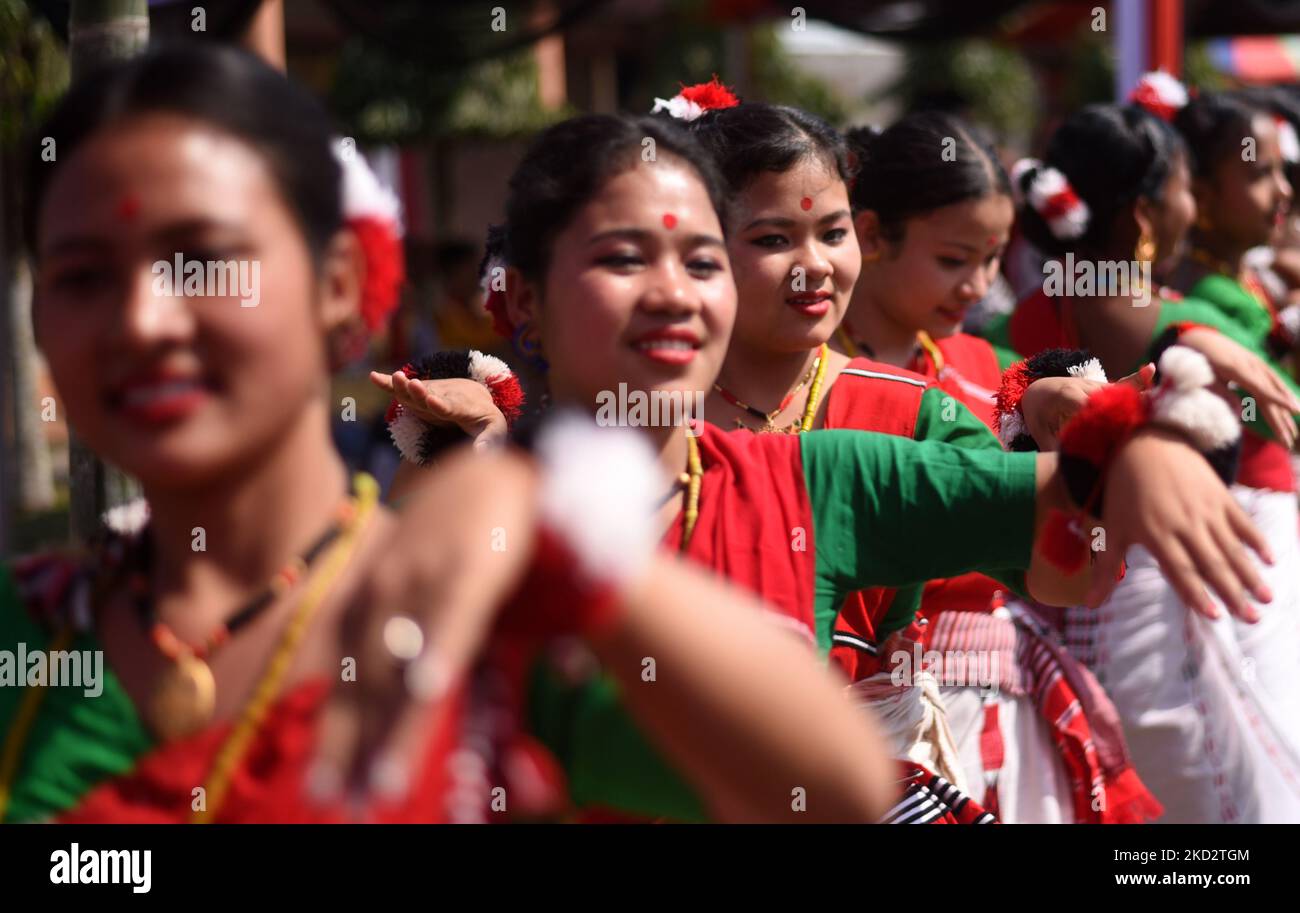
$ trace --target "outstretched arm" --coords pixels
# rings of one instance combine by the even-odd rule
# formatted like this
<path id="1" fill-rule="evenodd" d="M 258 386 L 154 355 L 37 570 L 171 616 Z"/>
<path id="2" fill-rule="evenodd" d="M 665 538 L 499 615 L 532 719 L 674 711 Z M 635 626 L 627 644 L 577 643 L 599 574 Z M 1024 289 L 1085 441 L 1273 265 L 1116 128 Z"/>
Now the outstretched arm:
<path id="1" fill-rule="evenodd" d="M 628 703 L 651 737 L 702 793 L 705 803 L 725 820 L 871 820 L 887 806 L 891 789 L 881 742 L 807 650 L 768 622 L 760 605 L 669 559 L 652 558 L 639 574 L 621 583 L 614 620 L 587 634 L 593 647 L 624 686 Z M 413 770 L 430 730 L 438 697 L 477 660 L 495 627 L 498 610 L 535 559 L 539 483 L 533 463 L 516 454 L 458 455 L 448 457 L 410 499 L 384 552 L 357 593 L 342 629 L 342 647 L 363 668 L 393 672 L 369 675 L 338 691 L 326 713 L 318 754 L 323 771 L 318 781 L 346 783 L 363 792 L 375 787 L 374 770 L 382 763 L 385 783 L 402 782 L 393 769 Z M 403 672 L 385 646 L 385 628 L 396 614 L 412 617 L 423 630 L 424 650 L 410 667 L 437 672 L 432 676 Z M 656 659 L 656 681 L 641 682 L 642 659 Z M 793 811 L 792 790 L 805 789 L 807 814 Z M 415 695 L 408 689 L 414 679 L 445 684 Z M 496 529 L 505 529 L 508 550 L 490 548 Z"/>
<path id="2" fill-rule="evenodd" d="M 618 680 L 625 705 L 667 756 L 686 775 L 719 821 L 877 821 L 893 796 L 891 764 L 869 718 L 846 699 L 838 682 L 804 645 L 765 618 L 767 609 L 675 559 L 665 557 L 626 595 L 623 617 L 615 628 L 592 643 L 604 669 Z M 642 679 L 645 658 L 655 659 L 656 677 L 651 683 Z M 802 791 L 806 810 L 796 810 L 797 791 Z"/>

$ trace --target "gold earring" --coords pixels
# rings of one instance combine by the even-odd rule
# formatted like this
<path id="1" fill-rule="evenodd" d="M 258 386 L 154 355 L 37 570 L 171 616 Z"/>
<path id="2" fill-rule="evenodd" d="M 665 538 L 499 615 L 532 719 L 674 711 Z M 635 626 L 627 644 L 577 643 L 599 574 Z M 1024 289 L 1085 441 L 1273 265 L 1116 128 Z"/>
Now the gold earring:
<path id="1" fill-rule="evenodd" d="M 1157 245 L 1154 239 L 1149 236 L 1144 229 L 1141 234 L 1135 249 L 1134 258 L 1139 262 L 1155 260 L 1157 251 Z"/>

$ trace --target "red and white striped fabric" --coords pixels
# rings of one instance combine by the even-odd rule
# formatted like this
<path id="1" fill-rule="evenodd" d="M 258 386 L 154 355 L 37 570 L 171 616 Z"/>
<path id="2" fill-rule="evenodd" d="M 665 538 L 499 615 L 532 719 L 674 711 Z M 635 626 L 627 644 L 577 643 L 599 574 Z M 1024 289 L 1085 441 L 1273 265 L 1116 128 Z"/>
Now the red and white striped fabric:
<path id="1" fill-rule="evenodd" d="M 902 782 L 908 783 L 902 796 L 878 823 L 885 824 L 997 824 L 997 818 L 944 778 L 919 765 L 899 760 L 897 764 L 902 776 Z"/>

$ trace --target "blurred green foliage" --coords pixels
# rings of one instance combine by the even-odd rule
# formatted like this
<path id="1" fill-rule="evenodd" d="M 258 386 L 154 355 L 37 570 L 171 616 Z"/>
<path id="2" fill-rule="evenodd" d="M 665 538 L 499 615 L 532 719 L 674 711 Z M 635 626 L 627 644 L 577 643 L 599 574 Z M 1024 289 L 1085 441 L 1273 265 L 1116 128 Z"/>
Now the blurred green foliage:
<path id="1" fill-rule="evenodd" d="M 788 22 L 755 28 L 751 34 L 755 84 L 758 94 L 768 102 L 796 107 L 818 115 L 838 127 L 843 127 L 848 116 L 848 106 L 825 81 L 798 69 L 791 58 L 779 45 L 778 28 L 788 29 Z"/>
<path id="2" fill-rule="evenodd" d="M 1231 81 L 1213 65 L 1206 41 L 1201 40 L 1187 44 L 1184 62 L 1185 71 L 1183 79 L 1188 85 L 1203 91 L 1217 91 L 1230 88 Z"/>
<path id="3" fill-rule="evenodd" d="M 907 48 L 904 71 L 900 78 L 883 92 L 881 98 L 895 98 L 901 101 L 905 110 L 924 106 L 944 108 L 962 114 L 994 131 L 1001 140 L 1025 140 L 1031 133 L 1039 110 L 1037 85 L 1029 64 L 1018 50 L 984 39 L 965 39 L 956 41 L 916 43 Z"/>
<path id="4" fill-rule="evenodd" d="M 354 39 L 342 49 L 330 100 L 332 109 L 357 139 L 369 143 L 399 142 L 455 133 L 505 138 L 531 133 L 573 112 L 566 110 L 548 111 L 540 103 L 537 68 L 530 49 L 481 60 L 459 70 L 443 69 L 389 54 L 364 39 Z"/>
<path id="5" fill-rule="evenodd" d="M 528 21 L 530 2 L 507 0 L 501 3 L 503 31 L 493 29 L 495 5 L 472 3 L 433 4 L 423 0 L 385 0 L 383 36 L 366 35 L 356 31 L 341 49 L 330 95 L 330 107 L 357 139 L 369 143 L 400 142 L 450 134 L 471 134 L 504 138 L 531 133 L 573 112 L 565 110 L 547 111 L 541 104 L 536 63 L 530 47 L 517 47 Z"/>
<path id="6" fill-rule="evenodd" d="M 40 121 L 67 86 L 69 73 L 66 51 L 45 21 L 34 16 L 24 0 L 0 0 L 0 145 L 12 148 L 34 124 Z"/>

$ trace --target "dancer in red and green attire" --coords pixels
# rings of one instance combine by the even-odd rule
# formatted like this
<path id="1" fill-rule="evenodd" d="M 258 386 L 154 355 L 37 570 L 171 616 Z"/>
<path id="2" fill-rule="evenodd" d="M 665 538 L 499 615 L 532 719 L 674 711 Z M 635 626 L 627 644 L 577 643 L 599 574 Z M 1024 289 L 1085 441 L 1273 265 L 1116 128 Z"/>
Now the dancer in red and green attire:
<path id="1" fill-rule="evenodd" d="M 998 573 L 1022 589 L 1023 570 L 1031 565 L 1034 520 L 1062 503 L 1053 461 L 1035 462 L 996 450 L 983 452 L 846 430 L 787 435 L 726 432 L 704 423 L 695 438 L 673 424 L 641 428 L 659 452 L 664 497 L 658 518 L 664 545 L 720 572 L 772 605 L 772 621 L 826 650 L 838 611 L 848 593 L 868 585 L 904 585 L 976 569 Z M 502 259 L 488 270 L 503 269 L 506 290 L 492 301 L 499 323 L 527 350 L 545 356 L 554 399 L 595 413 L 610 391 L 622 389 L 691 401 L 714 383 L 728 343 L 736 305 L 721 228 L 724 193 L 707 163 L 696 162 L 687 146 L 672 146 L 673 129 L 653 123 L 591 116 L 564 123 L 541 135 L 512 177 L 505 229 L 496 233 Z M 702 808 L 659 761 L 619 708 L 619 691 L 597 677 L 569 685 L 552 675 L 553 691 L 533 695 L 538 730 L 562 758 L 578 803 L 638 815 L 696 818 Z M 1168 472 L 1146 478 L 1151 462 L 1127 463 L 1128 449 L 1109 490 L 1139 499 L 1115 522 L 1120 526 L 1175 497 L 1181 510 L 1204 511 L 1201 498 L 1184 501 L 1191 478 L 1175 486 Z M 1215 511 L 1224 504 L 1222 487 L 1203 476 L 1204 466 L 1170 443 L 1146 436 L 1128 446 L 1167 449 L 1156 461 L 1184 462 Z M 646 136 L 656 137 L 657 161 L 646 164 L 635 153 Z M 924 818 L 946 815 L 938 799 L 927 794 Z M 1136 492 L 1121 478 L 1132 470 L 1144 475 Z M 929 791 L 948 795 L 949 787 L 936 780 Z M 1101 577 L 1115 571 L 1103 555 Z M 1189 600 L 1203 583 L 1189 581 Z"/>
<path id="2" fill-rule="evenodd" d="M 994 402 L 1003 367 L 989 342 L 960 332 L 966 310 L 985 296 L 996 275 L 1014 215 L 1009 184 L 995 152 L 959 120 L 940 114 L 915 114 L 883 131 L 854 130 L 849 137 L 860 167 L 851 192 L 864 271 L 835 341 L 851 353 L 861 352 L 919 373 L 934 384 L 925 429 L 963 431 L 956 409 L 963 404 L 984 426 L 961 437 L 964 447 L 996 449 Z M 1099 685 L 1044 636 L 1045 624 L 989 576 L 970 574 L 929 583 L 921 596 L 920 627 L 887 647 L 864 637 L 890 656 L 913 640 L 933 653 L 957 752 L 971 782 L 980 784 L 985 801 L 1010 822 L 1142 821 L 1159 809 L 1133 771 Z M 929 150 L 956 143 L 956 158 L 931 156 Z M 878 671 L 870 688 L 883 691 L 887 679 Z"/>
<path id="3" fill-rule="evenodd" d="M 975 224 L 981 244 L 988 233 L 1005 235 L 1012 211 L 1009 196 L 990 193 L 991 170 L 981 156 L 966 170 L 947 167 L 932 175 L 904 175 L 880 161 L 852 176 L 843 139 L 825 122 L 797 110 L 755 103 L 703 111 L 690 126 L 715 154 L 733 202 L 727 247 L 741 301 L 736 326 L 721 375 L 705 408 L 755 431 L 852 428 L 998 450 L 998 442 L 963 400 L 990 424 L 1000 369 L 987 342 L 968 336 L 941 342 L 966 366 L 960 373 L 922 330 L 929 356 L 923 365 L 916 358 L 919 323 L 906 329 L 906 354 L 891 353 L 893 365 L 858 357 L 840 322 L 854 292 L 862 257 L 854 238 L 849 190 L 886 182 L 913 205 L 917 186 L 928 188 L 927 206 L 946 192 L 958 203 L 965 196 L 990 196 L 1006 210 L 993 228 Z M 893 674 L 901 657 L 912 663 L 911 644 L 926 628 L 912 626 L 920 592 L 913 586 L 901 592 L 877 588 L 851 595 L 837 621 L 833 657 L 856 683 L 855 690 L 890 726 L 899 755 L 932 766 L 964 789 L 967 780 L 940 703 L 934 677 L 921 669 L 901 687 Z M 976 644 L 967 615 L 944 620 L 938 643 L 984 653 L 987 687 L 1023 691 L 1013 648 L 987 661 L 1010 637 Z M 1051 807 L 1047 820 L 1059 820 L 1058 806 L 1066 806 L 1066 819 L 1105 820 L 1094 813 L 1093 790 L 1107 779 L 1095 762 L 1093 769 L 1075 772 L 1072 795 L 1062 764 L 1058 780 L 1040 801 Z M 928 615 L 936 617 L 941 607 L 988 607 L 1000 585 L 985 576 L 974 574 L 929 585 Z M 1133 775 L 1118 767 L 1109 771 L 1111 821 L 1142 816 L 1141 785 L 1127 786 Z M 929 308 L 965 306 L 947 299 L 935 305 L 909 287 L 906 299 Z M 1093 737 L 1082 724 L 1077 731 L 1060 735 L 1082 746 Z M 870 312 L 860 305 L 862 321 L 877 330 L 879 302 Z M 980 780 L 978 794 L 994 803 L 998 792 Z M 977 681 L 979 664 L 972 664 L 957 681 Z M 908 249 L 908 269 L 930 265 Z M 931 380 L 896 366 L 906 364 L 930 373 Z M 1013 752 L 1007 781 L 1015 783 L 1017 757 Z M 1043 748 L 1055 755 L 1050 735 L 1043 731 Z M 970 161 L 976 150 L 964 147 L 958 161 Z M 1021 813 L 1013 800 L 1008 809 L 1012 821 Z M 846 338 L 846 352 L 829 348 Z M 950 319 L 937 332 L 952 332 Z"/>
<path id="4" fill-rule="evenodd" d="M 33 157 L 28 220 L 37 266 L 36 333 L 73 425 L 93 449 L 140 480 L 149 505 L 116 514 L 102 545 L 83 557 L 34 556 L 0 571 L 0 821 L 388 821 L 501 820 L 499 786 L 513 816 L 555 813 L 559 770 L 518 724 L 523 670 L 540 643 L 559 635 L 581 636 L 625 687 L 640 673 L 625 657 L 657 656 L 675 677 L 629 698 L 628 705 L 716 817 L 734 821 L 792 818 L 788 800 L 734 769 L 757 758 L 778 781 L 805 785 L 826 820 L 870 820 L 887 807 L 884 760 L 870 728 L 798 646 L 761 623 L 754 604 L 655 550 L 649 529 L 654 461 L 639 438 L 628 444 L 591 427 L 544 429 L 537 443 L 538 469 L 517 455 L 452 458 L 424 482 L 401 518 L 378 506 L 375 482 L 362 476 L 351 487 L 329 436 L 328 372 L 336 343 L 349 348 L 364 320 L 380 318 L 393 302 L 374 300 L 380 226 L 347 223 L 326 120 L 310 98 L 243 51 L 203 47 L 154 51 L 73 88 L 42 132 L 59 140 L 57 165 Z M 265 264 L 263 308 L 243 311 L 227 296 L 156 296 L 146 277 L 177 243 L 191 250 L 229 245 Z M 107 658 L 100 673 L 69 682 L 41 659 L 64 646 Z M 497 373 L 467 382 L 509 409 L 509 379 Z M 780 723 L 753 711 L 754 702 L 780 707 Z M 511 538 L 506 553 L 485 547 L 503 529 Z M 194 526 L 205 528 L 206 551 L 191 548 Z M 360 812 L 343 794 L 361 794 Z"/>
<path id="5" fill-rule="evenodd" d="M 1202 301 L 1178 298 L 1152 281 L 1177 259 L 1196 213 L 1185 146 L 1164 120 L 1137 106 L 1092 106 L 1067 119 L 1050 141 L 1045 163 L 1025 163 L 1016 169 L 1024 196 L 1020 221 L 1027 236 L 1052 258 L 1044 270 L 1059 268 L 1068 252 L 1079 262 L 1131 261 L 1138 280 L 1072 297 L 1035 293 L 994 333 L 1027 356 L 1056 348 L 1089 349 L 1111 375 L 1123 374 L 1156 357 L 1174 340 L 1203 352 L 1221 381 L 1236 383 L 1256 400 L 1255 415 L 1248 414 L 1236 491 L 1244 507 L 1253 511 L 1260 500 L 1239 485 L 1258 470 L 1260 454 L 1275 448 L 1285 453 L 1295 436 L 1295 396 L 1258 339 Z M 1259 624 L 1218 623 L 1214 629 L 1186 612 L 1149 554 L 1137 549 L 1130 558 L 1127 576 L 1100 611 L 1067 611 L 1066 631 L 1071 650 L 1101 676 L 1117 705 L 1139 769 L 1167 810 L 1165 820 L 1186 822 L 1288 820 L 1294 813 L 1294 762 L 1287 759 L 1289 738 L 1270 699 L 1234 671 L 1245 658 L 1230 629 L 1238 626 L 1251 640 L 1287 618 L 1292 584 L 1265 569 L 1277 601 L 1251 610 Z M 1072 233 L 1042 214 L 1060 210 L 1044 187 L 1077 202 L 1085 213 Z M 1049 447 L 1055 436 L 1050 422 L 1033 435 Z M 1289 554 L 1286 539 L 1273 539 L 1275 554 Z M 1194 668 L 1195 676 L 1174 672 Z"/>

